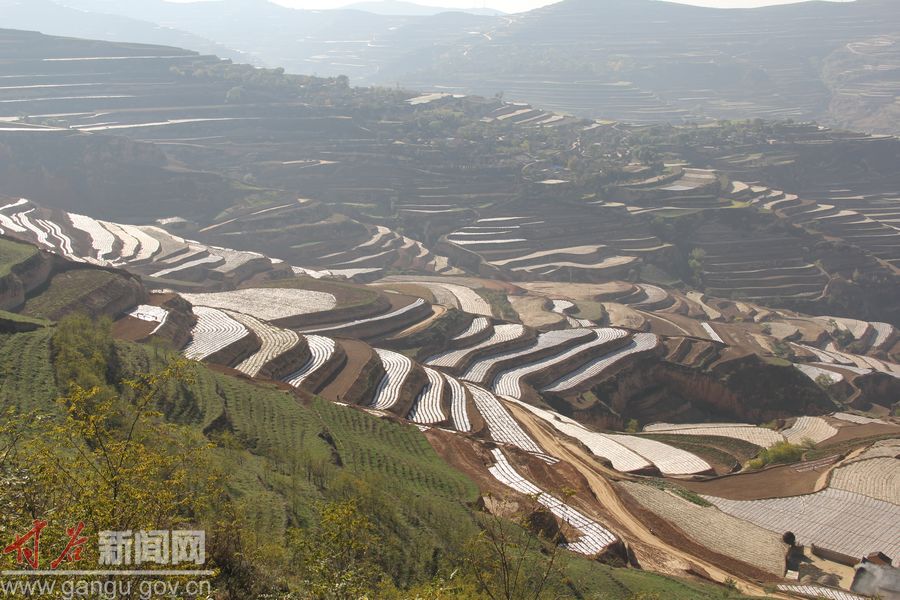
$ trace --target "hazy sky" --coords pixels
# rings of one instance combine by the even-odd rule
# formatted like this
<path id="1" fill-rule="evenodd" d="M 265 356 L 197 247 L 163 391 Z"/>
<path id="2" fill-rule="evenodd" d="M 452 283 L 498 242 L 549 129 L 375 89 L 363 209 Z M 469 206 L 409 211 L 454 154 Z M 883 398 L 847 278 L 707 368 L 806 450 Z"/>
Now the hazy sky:
<path id="1" fill-rule="evenodd" d="M 521 12 L 554 3 L 554 0 L 415 0 L 418 4 L 456 8 L 487 7 L 498 9 L 507 12 Z M 798 0 L 683 0 L 683 3 L 728 8 L 748 7 L 790 3 Z M 298 8 L 320 9 L 335 8 L 356 2 L 357 0 L 273 0 L 277 3 Z"/>

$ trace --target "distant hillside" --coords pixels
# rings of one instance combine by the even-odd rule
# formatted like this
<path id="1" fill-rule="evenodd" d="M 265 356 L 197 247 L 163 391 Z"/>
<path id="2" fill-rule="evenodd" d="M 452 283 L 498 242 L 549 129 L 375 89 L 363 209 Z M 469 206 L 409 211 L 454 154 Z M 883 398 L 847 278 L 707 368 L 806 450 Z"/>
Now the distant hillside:
<path id="1" fill-rule="evenodd" d="M 431 16 L 445 12 L 462 12 L 485 16 L 497 16 L 506 13 L 488 8 L 452 8 L 421 5 L 413 2 L 406 2 L 398 0 L 381 0 L 355 3 L 342 7 L 346 9 L 360 10 L 377 14 L 388 15 Z"/>
<path id="2" fill-rule="evenodd" d="M 421 89 L 445 88 L 491 96 L 502 90 L 507 98 L 577 115 L 633 122 L 681 122 L 707 119 L 784 118 L 811 120 L 871 132 L 896 133 L 900 130 L 900 105 L 895 100 L 900 92 L 900 12 L 890 0 L 860 0 L 856 2 L 811 2 L 751 9 L 714 9 L 654 0 L 567 0 L 531 12 L 504 17 L 459 13 L 430 14 L 403 2 L 362 2 L 349 9 L 322 11 L 291 10 L 263 0 L 222 0 L 184 4 L 152 0 L 59 0 L 85 11 L 115 14 L 148 21 L 245 51 L 252 62 L 321 76 L 348 75 L 355 85 L 399 85 Z M 103 37 L 76 19 L 54 30 L 58 34 Z M 43 10 L 34 10 L 29 19 L 18 19 L 14 26 L 40 30 L 44 25 Z M 149 39 L 144 35 L 134 38 L 157 43 L 177 43 L 170 38 Z M 188 39 L 177 44 L 204 51 Z M 167 28 L 156 34 L 174 35 Z"/>
<path id="3" fill-rule="evenodd" d="M 679 121 L 707 118 L 773 118 L 814 119 L 871 131 L 898 132 L 895 101 L 898 91 L 900 16 L 895 4 L 881 0 L 862 0 L 850 3 L 813 2 L 753 9 L 729 10 L 703 8 L 653 0 L 569 0 L 509 18 L 487 37 L 438 51 L 433 66 L 411 74 L 398 64 L 398 71 L 382 73 L 384 78 L 427 88 L 439 84 L 463 91 L 492 94 L 502 90 L 508 97 L 575 114 L 636 122 Z"/>
<path id="4" fill-rule="evenodd" d="M 111 13 L 156 23 L 162 27 L 182 30 L 246 52 L 245 60 L 258 65 L 285 68 L 288 72 L 326 76 L 348 75 L 357 86 L 372 83 L 373 76 L 392 65 L 407 63 L 429 53 L 430 47 L 456 44 L 457 40 L 477 36 L 494 25 L 496 18 L 458 12 L 430 15 L 379 14 L 350 9 L 316 11 L 287 8 L 266 0 L 216 0 L 192 3 L 173 3 L 162 0 L 135 0 L 127 2 L 115 2 L 108 0 L 58 0 L 68 6 L 93 13 Z M 63 34 L 86 37 L 90 35 L 74 27 Z M 35 25 L 41 22 L 37 14 L 32 21 Z M 189 42 L 184 47 L 195 48 Z"/>
<path id="5" fill-rule="evenodd" d="M 156 23 L 126 15 L 118 14 L 114 10 L 89 12 L 46 0 L 31 0 L 24 2 L 13 0 L 0 0 L 0 12 L 3 16 L 2 27 L 31 30 L 50 35 L 60 35 L 118 42 L 158 44 L 186 48 L 205 54 L 214 54 L 221 57 L 245 62 L 249 59 L 240 52 L 201 36 L 171 27 L 163 27 Z M 101 2 L 96 6 L 101 9 Z"/>

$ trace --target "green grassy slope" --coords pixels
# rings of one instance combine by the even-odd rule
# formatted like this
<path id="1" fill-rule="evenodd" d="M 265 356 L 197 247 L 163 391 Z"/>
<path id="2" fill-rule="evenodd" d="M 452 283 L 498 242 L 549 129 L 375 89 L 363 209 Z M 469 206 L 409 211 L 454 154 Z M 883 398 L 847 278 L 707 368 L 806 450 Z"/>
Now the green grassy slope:
<path id="1" fill-rule="evenodd" d="M 120 277 L 110 272 L 100 270 L 84 269 L 57 274 L 53 276 L 46 290 L 39 294 L 28 299 L 22 309 L 23 313 L 32 317 L 57 318 L 68 312 L 90 295 L 96 293 L 99 289 Z"/>
<path id="2" fill-rule="evenodd" d="M 13 266 L 22 262 L 37 253 L 37 248 L 31 245 L 12 241 L 4 238 L 0 238 L 0 277 L 7 275 Z"/>

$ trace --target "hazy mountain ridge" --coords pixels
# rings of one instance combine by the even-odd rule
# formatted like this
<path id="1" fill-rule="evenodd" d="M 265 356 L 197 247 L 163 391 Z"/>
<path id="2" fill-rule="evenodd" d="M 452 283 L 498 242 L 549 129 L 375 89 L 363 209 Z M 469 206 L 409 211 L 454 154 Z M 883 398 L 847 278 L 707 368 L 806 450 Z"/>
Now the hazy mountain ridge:
<path id="1" fill-rule="evenodd" d="M 378 0 L 374 1 L 358 2 L 341 7 L 345 9 L 361 10 L 377 14 L 390 15 L 431 16 L 445 12 L 461 12 L 485 16 L 497 16 L 505 14 L 501 11 L 488 8 L 454 8 L 422 5 L 412 2 L 406 2 L 398 0 Z"/>
<path id="2" fill-rule="evenodd" d="M 37 31 L 50 35 L 57 35 L 115 42 L 141 43 L 188 48 L 204 54 L 213 54 L 226 58 L 245 61 L 249 59 L 243 54 L 222 44 L 199 35 L 126 15 L 117 14 L 112 10 L 105 12 L 101 10 L 83 10 L 47 0 L 31 0 L 24 2 L 13 0 L 0 0 L 0 11 L 3 15 L 3 28 Z M 103 8 L 102 3 L 96 3 L 98 9 Z"/>
<path id="3" fill-rule="evenodd" d="M 161 0 L 114 2 L 106 0 L 65 0 L 66 4 L 85 10 L 119 14 L 187 32 L 245 52 L 255 64 L 284 67 L 290 72 L 349 76 L 355 85 L 399 85 L 421 89 L 443 88 L 488 95 L 503 91 L 507 97 L 578 115 L 638 122 L 681 121 L 714 118 L 787 118 L 818 121 L 876 132 L 896 132 L 897 73 L 900 59 L 887 53 L 900 37 L 900 11 L 884 0 L 861 0 L 851 3 L 811 2 L 752 9 L 713 9 L 652 0 L 568 0 L 526 13 L 507 16 L 483 16 L 458 12 L 424 16 L 374 14 L 360 10 L 303 11 L 284 8 L 263 0 L 224 0 L 191 4 L 166 3 Z M 883 43 L 883 38 L 892 43 L 873 58 L 848 49 L 857 44 Z M 43 21 L 36 15 L 17 24 L 38 30 Z M 85 36 L 77 22 L 55 33 Z M 149 32 L 139 40 L 171 43 L 171 38 L 150 39 Z M 372 10 L 370 2 L 352 6 Z"/>

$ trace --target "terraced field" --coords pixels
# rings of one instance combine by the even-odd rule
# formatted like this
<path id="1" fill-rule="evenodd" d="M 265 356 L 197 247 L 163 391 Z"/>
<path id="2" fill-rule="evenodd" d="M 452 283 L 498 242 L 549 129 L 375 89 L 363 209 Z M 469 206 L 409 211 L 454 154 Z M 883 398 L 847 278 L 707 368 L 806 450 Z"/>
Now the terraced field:
<path id="1" fill-rule="evenodd" d="M 463 373 L 462 378 L 473 383 L 484 383 L 490 374 L 499 367 L 516 363 L 529 362 L 529 357 L 553 351 L 558 348 L 572 345 L 582 339 L 591 337 L 596 338 L 588 329 L 574 329 L 572 330 L 552 331 L 538 335 L 535 343 L 523 349 L 504 352 L 498 354 L 477 359 L 471 362 L 467 370 Z"/>
<path id="2" fill-rule="evenodd" d="M 70 271 L 57 273 L 53 275 L 40 294 L 31 296 L 20 309 L 22 313 L 30 316 L 55 320 L 73 311 L 77 310 L 94 317 L 117 315 L 123 310 L 137 303 L 141 296 L 142 291 L 136 281 L 119 273 L 84 269 L 78 269 Z"/>
<path id="3" fill-rule="evenodd" d="M 629 344 L 610 353 L 583 366 L 576 371 L 561 378 L 542 389 L 543 392 L 563 393 L 578 387 L 588 381 L 601 375 L 606 370 L 625 358 L 637 354 L 651 351 L 656 348 L 659 340 L 655 334 L 639 333 L 633 336 Z"/>
<path id="4" fill-rule="evenodd" d="M 761 447 L 768 447 L 785 440 L 783 435 L 770 429 L 763 428 L 750 425 L 734 424 L 689 424 L 675 425 L 658 423 L 644 426 L 644 432 L 651 433 L 663 433 L 669 435 L 718 436 L 742 440 Z"/>
<path id="5" fill-rule="evenodd" d="M 689 475 L 707 472 L 712 472 L 712 468 L 708 463 L 691 453 L 660 442 L 635 436 L 608 434 L 609 439 L 639 454 L 654 464 L 663 474 L 676 476 L 681 475 Z"/>
<path id="6" fill-rule="evenodd" d="M 514 324 L 495 325 L 492 337 L 473 346 L 444 352 L 430 358 L 426 362 L 433 367 L 457 368 L 465 364 L 476 353 L 522 338 L 527 332 L 522 325 Z"/>
<path id="7" fill-rule="evenodd" d="M 495 449 L 491 452 L 496 463 L 488 470 L 498 481 L 520 493 L 533 498 L 538 502 L 548 508 L 554 516 L 567 525 L 577 530 L 580 535 L 574 541 L 570 541 L 565 544 L 566 549 L 585 555 L 592 556 L 602 553 L 608 546 L 616 541 L 616 537 L 613 533 L 571 506 L 566 504 L 557 498 L 545 492 L 533 483 L 522 477 L 512 466 L 501 450 Z"/>
<path id="8" fill-rule="evenodd" d="M 315 374 L 330 361 L 335 352 L 336 347 L 334 339 L 313 335 L 305 335 L 304 337 L 310 350 L 310 357 L 306 364 L 299 370 L 285 378 L 286 382 L 295 387 L 301 387 L 305 381 Z"/>
<path id="9" fill-rule="evenodd" d="M 668 247 L 650 233 L 648 229 L 633 223 L 623 223 L 621 214 L 598 207 L 588 207 L 590 211 L 596 213 L 596 219 L 576 218 L 545 209 L 523 207 L 523 212 L 514 216 L 507 214 L 481 218 L 473 224 L 455 231 L 446 237 L 447 241 L 467 252 L 475 252 L 492 266 L 506 272 L 518 279 L 559 279 L 568 277 L 594 281 L 625 273 L 643 258 L 666 252 Z M 590 244 L 599 237 L 603 237 L 604 245 Z M 582 240 L 584 245 L 573 245 Z"/>
<path id="10" fill-rule="evenodd" d="M 422 299 L 417 299 L 412 302 L 394 310 L 380 315 L 350 321 L 326 327 L 315 327 L 303 330 L 304 333 L 310 333 L 330 335 L 348 335 L 354 333 L 354 331 L 371 329 L 380 332 L 387 332 L 399 328 L 410 316 L 414 316 L 424 308 L 427 308 L 427 303 Z"/>
<path id="11" fill-rule="evenodd" d="M 261 342 L 261 346 L 258 351 L 235 366 L 235 369 L 251 377 L 259 375 L 269 362 L 280 356 L 285 354 L 300 343 L 301 339 L 299 335 L 293 331 L 276 327 L 246 314 L 230 311 L 225 311 L 227 315 L 254 333 Z"/>
<path id="12" fill-rule="evenodd" d="M 250 335 L 249 329 L 241 323 L 224 312 L 216 309 L 199 306 L 193 308 L 193 313 L 197 318 L 197 322 L 192 332 L 192 339 L 189 345 L 182 351 L 187 358 L 195 360 L 203 360 Z"/>
<path id="13" fill-rule="evenodd" d="M 704 497 L 724 512 L 779 534 L 790 531 L 796 535 L 798 543 L 815 545 L 852 557 L 866 556 L 874 552 L 883 552 L 894 560 L 900 555 L 900 506 L 844 490 L 829 488 L 823 491 L 803 496 L 751 501 L 736 501 L 713 497 Z"/>
<path id="14" fill-rule="evenodd" d="M 577 440 L 584 444 L 595 456 L 608 460 L 616 470 L 623 472 L 639 472 L 651 470 L 653 466 L 648 460 L 603 434 L 592 431 L 575 421 L 557 413 L 538 408 L 522 402 L 511 400 L 518 406 L 530 412 L 544 421 L 561 433 Z"/>
<path id="15" fill-rule="evenodd" d="M 692 539 L 713 551 L 750 564 L 780 578 L 785 573 L 787 548 L 780 535 L 726 514 L 711 506 L 702 506 L 650 485 L 638 483 L 622 482 L 617 485 L 637 501 L 640 505 L 670 522 Z"/>
<path id="16" fill-rule="evenodd" d="M 483 317 L 479 317 L 474 319 L 466 330 L 450 339 L 451 341 L 461 343 L 486 331 L 491 326 L 490 319 Z"/>
<path id="17" fill-rule="evenodd" d="M 590 353 L 611 343 L 625 338 L 628 334 L 624 330 L 604 328 L 594 330 L 595 337 L 564 352 L 499 373 L 495 378 L 492 384 L 494 390 L 499 394 L 515 398 L 521 398 L 522 392 L 522 384 L 528 377 L 537 373 L 551 372 L 558 365 L 570 362 L 574 358 Z M 577 369 L 570 372 L 572 377 L 581 381 L 597 376 L 602 372 L 602 368 L 594 370 L 587 367 L 596 361 L 592 361 Z M 584 378 L 578 373 L 583 369 Z"/>
<path id="18" fill-rule="evenodd" d="M 423 424 L 432 424 L 442 422 L 446 420 L 442 407 L 446 382 L 442 374 L 432 369 L 425 368 L 425 372 L 428 379 L 428 383 L 415 402 L 407 417 L 411 421 Z"/>
<path id="19" fill-rule="evenodd" d="M 864 600 L 865 597 L 831 588 L 813 585 L 801 585 L 779 584 L 778 590 L 807 598 L 818 600 L 822 599 L 829 600 Z"/>
<path id="20" fill-rule="evenodd" d="M 824 419 L 817 417 L 810 417 L 804 416 L 798 418 L 794 424 L 789 428 L 781 432 L 787 441 L 791 443 L 797 444 L 805 440 L 810 440 L 815 443 L 820 443 L 832 437 L 837 434 L 837 429 L 828 424 Z"/>
<path id="21" fill-rule="evenodd" d="M 459 380 L 448 376 L 446 379 L 449 386 L 451 399 L 451 416 L 454 429 L 461 432 L 468 432 L 472 430 L 472 425 L 468 415 L 467 402 L 467 393 L 466 388 Z"/>
<path id="22" fill-rule="evenodd" d="M 897 504 L 900 499 L 897 492 L 900 488 L 900 460 L 892 456 L 886 457 L 875 457 L 858 460 L 837 469 L 833 472 L 829 483 L 830 487 L 855 493 L 860 494 L 886 502 Z"/>
<path id="23" fill-rule="evenodd" d="M 437 303 L 462 310 L 469 313 L 489 317 L 493 317 L 493 312 L 489 303 L 473 289 L 459 284 L 439 281 L 419 277 L 415 278 L 408 278 L 400 276 L 390 276 L 381 281 L 401 283 L 408 282 L 427 287 L 434 295 Z"/>
<path id="24" fill-rule="evenodd" d="M 844 380 L 844 376 L 841 374 L 829 369 L 807 364 L 795 364 L 795 367 L 809 377 L 814 381 L 823 376 L 833 383 L 838 383 Z"/>
<path id="25" fill-rule="evenodd" d="M 6 203 L 0 210 L 0 229 L 21 240 L 34 243 L 76 262 L 86 261 L 96 264 L 127 267 L 145 276 L 177 284 L 187 282 L 221 282 L 225 276 L 242 280 L 263 272 L 282 272 L 283 261 L 270 259 L 258 251 L 232 249 L 225 244 L 242 241 L 228 230 L 240 226 L 258 225 L 279 217 L 290 222 L 315 210 L 304 201 L 271 207 L 235 217 L 224 223 L 206 228 L 199 232 L 210 239 L 211 244 L 186 239 L 155 225 L 136 226 L 98 220 L 78 213 L 56 213 L 26 200 Z M 446 258 L 432 255 L 422 244 L 383 227 L 369 241 L 386 247 L 373 254 L 346 260 L 342 253 L 327 253 L 321 257 L 301 256 L 304 266 L 293 268 L 296 272 L 320 277 L 370 280 L 383 273 L 385 268 L 398 263 L 413 264 L 427 272 L 452 272 Z M 461 286 L 453 286 L 462 302 L 474 311 L 485 311 L 485 303 L 473 292 Z M 370 246 L 361 244 L 356 250 L 366 252 Z M 374 259 L 379 266 L 369 266 Z"/>
<path id="26" fill-rule="evenodd" d="M 35 410 L 44 410 L 48 406 L 53 406 L 60 394 L 55 383 L 55 373 L 50 361 L 51 350 L 50 343 L 52 332 L 48 329 L 40 329 L 33 332 L 14 335 L 0 335 L 0 365 L 3 375 L 0 379 L 0 399 L 6 407 L 13 408 L 24 413 Z"/>
<path id="27" fill-rule="evenodd" d="M 476 385 L 465 384 L 471 394 L 475 405 L 487 424 L 490 436 L 495 441 L 515 446 L 527 452 L 538 454 L 543 454 L 543 450 L 522 428 L 520 424 L 514 419 L 498 398 L 486 390 Z"/>
<path id="28" fill-rule="evenodd" d="M 334 295 L 322 292 L 296 289 L 262 288 L 252 288 L 225 292 L 195 294 L 182 292 L 183 297 L 192 304 L 248 314 L 265 321 L 276 321 L 296 316 L 331 310 L 337 305 Z"/>
<path id="29" fill-rule="evenodd" d="M 412 360 L 398 353 L 380 349 L 375 349 L 384 366 L 385 374 L 375 391 L 371 406 L 376 409 L 381 410 L 389 409 L 398 402 L 401 388 L 413 366 Z"/>

